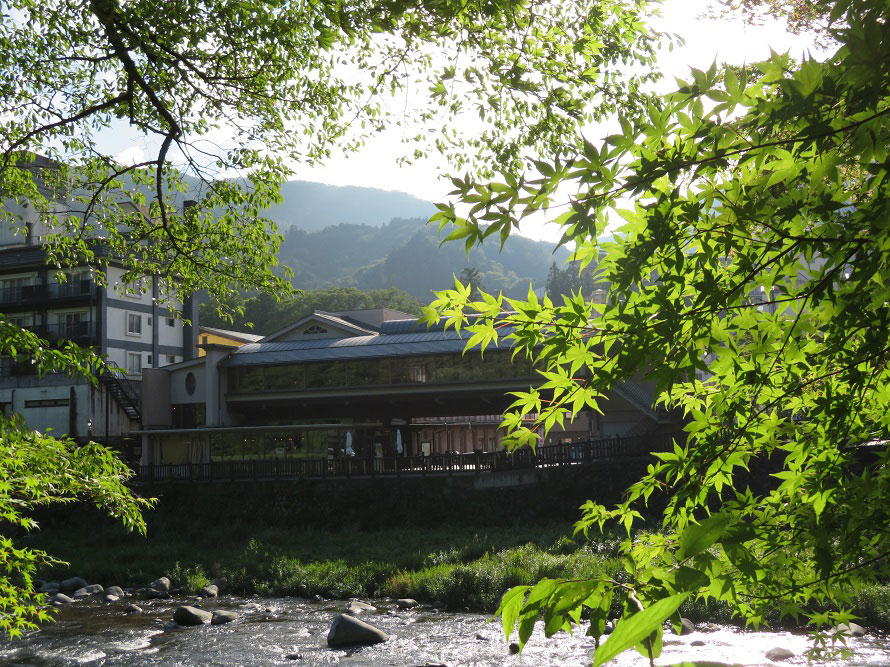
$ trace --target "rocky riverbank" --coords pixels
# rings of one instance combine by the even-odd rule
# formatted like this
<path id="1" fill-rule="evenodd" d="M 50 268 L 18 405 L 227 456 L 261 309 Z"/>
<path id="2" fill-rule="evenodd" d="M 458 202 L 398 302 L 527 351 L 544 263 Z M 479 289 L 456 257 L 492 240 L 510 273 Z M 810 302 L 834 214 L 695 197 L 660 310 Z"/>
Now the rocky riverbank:
<path id="1" fill-rule="evenodd" d="M 141 587 L 103 586 L 76 576 L 56 581 L 40 582 L 40 588 L 52 605 L 68 608 L 78 606 L 110 622 L 115 617 L 144 617 L 146 629 L 155 627 L 160 633 L 196 632 L 202 626 L 249 625 L 266 622 L 277 613 L 273 606 L 264 606 L 262 602 L 244 602 L 239 598 L 225 596 L 226 581 L 218 580 L 206 585 L 196 594 L 175 586 L 169 577 L 160 577 Z M 438 615 L 450 616 L 442 602 L 423 604 L 410 598 L 371 600 L 367 599 L 331 600 L 318 596 L 312 600 L 295 601 L 295 605 L 317 609 L 327 620 L 327 625 L 315 626 L 315 646 L 322 641 L 330 650 L 384 644 L 395 636 L 390 626 L 395 620 L 397 628 L 418 623 L 428 623 Z M 665 635 L 665 646 L 684 646 L 691 650 L 706 652 L 718 651 L 726 644 L 727 628 L 714 622 L 694 622 L 684 617 L 676 639 L 671 639 L 671 629 Z M 761 655 L 766 664 L 802 660 L 808 645 L 800 642 L 800 636 L 787 633 L 775 634 L 776 641 L 770 645 L 762 638 L 772 636 L 767 633 L 757 633 L 763 648 Z M 505 656 L 518 652 L 518 643 L 504 643 L 503 635 L 479 632 L 476 641 L 490 641 L 500 645 L 500 655 Z M 869 634 L 865 628 L 853 623 L 834 629 L 846 641 L 855 641 Z M 301 650 L 290 650 L 278 657 L 293 660 L 301 659 Z M 130 623 L 139 623 L 135 618 Z"/>

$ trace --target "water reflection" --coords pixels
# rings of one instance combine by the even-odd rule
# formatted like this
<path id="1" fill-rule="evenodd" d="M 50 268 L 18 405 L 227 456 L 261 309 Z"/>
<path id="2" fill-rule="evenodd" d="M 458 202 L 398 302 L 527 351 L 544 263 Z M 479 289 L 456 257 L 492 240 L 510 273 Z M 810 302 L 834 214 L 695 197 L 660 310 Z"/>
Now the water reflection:
<path id="1" fill-rule="evenodd" d="M 378 611 L 360 617 L 390 634 L 390 641 L 373 646 L 347 650 L 327 648 L 326 635 L 334 617 L 345 610 L 345 602 L 318 603 L 288 598 L 274 599 L 224 599 L 199 603 L 209 610 L 230 609 L 243 615 L 238 621 L 225 625 L 167 630 L 163 627 L 181 601 L 144 602 L 144 614 L 123 615 L 124 602 L 109 604 L 82 602 L 61 609 L 57 622 L 16 641 L 0 641 L 0 664 L 45 667 L 84 665 L 118 666 L 197 665 L 207 666 L 326 665 L 372 666 L 435 665 L 492 667 L 535 666 L 590 666 L 594 649 L 592 640 L 580 633 L 545 639 L 539 627 L 521 656 L 510 654 L 499 625 L 482 615 L 446 613 L 424 608 L 398 612 L 392 602 L 377 601 Z M 796 656 L 780 664 L 805 665 L 806 636 L 785 633 L 745 633 L 728 627 L 714 632 L 667 638 L 658 666 L 719 667 L 775 665 L 764 656 L 772 647 L 785 647 Z M 848 667 L 873 667 L 890 664 L 890 646 L 883 636 L 849 640 L 855 656 L 842 664 Z M 635 653 L 626 653 L 615 660 L 616 667 L 646 667 L 649 661 Z"/>

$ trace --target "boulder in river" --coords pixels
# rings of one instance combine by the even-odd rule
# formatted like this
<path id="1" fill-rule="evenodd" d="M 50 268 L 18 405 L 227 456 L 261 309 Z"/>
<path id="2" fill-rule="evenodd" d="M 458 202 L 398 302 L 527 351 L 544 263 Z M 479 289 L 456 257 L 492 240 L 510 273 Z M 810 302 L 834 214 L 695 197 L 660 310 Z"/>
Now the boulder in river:
<path id="1" fill-rule="evenodd" d="M 418 602 L 413 599 L 404 598 L 406 599 L 397 599 L 396 603 L 399 609 L 405 610 L 406 609 L 410 609 L 418 606 Z"/>
<path id="2" fill-rule="evenodd" d="M 203 587 L 200 592 L 201 596 L 214 598 L 219 595 L 219 589 L 217 585 L 213 584 L 208 585 Z"/>
<path id="3" fill-rule="evenodd" d="M 150 584 L 149 588 L 156 591 L 169 592 L 171 588 L 171 582 L 168 577 L 164 576 L 157 579 Z"/>
<path id="4" fill-rule="evenodd" d="M 42 584 L 38 589 L 38 593 L 54 594 L 60 592 L 60 583 L 57 581 L 50 581 Z"/>
<path id="5" fill-rule="evenodd" d="M 103 600 L 108 603 L 115 602 L 119 601 L 120 597 L 116 595 L 108 594 L 107 593 L 103 595 Z"/>
<path id="6" fill-rule="evenodd" d="M 694 623 L 688 619 L 680 617 L 681 622 L 678 631 L 676 629 L 677 634 L 681 635 L 688 635 L 693 633 L 696 631 L 696 627 Z"/>
<path id="7" fill-rule="evenodd" d="M 181 606 L 174 609 L 173 621 L 181 626 L 194 626 L 206 624 L 211 622 L 213 614 L 207 611 L 191 606 Z"/>
<path id="8" fill-rule="evenodd" d="M 386 641 L 390 638 L 386 633 L 379 629 L 354 617 L 340 613 L 334 620 L 330 628 L 327 638 L 328 645 L 332 647 L 354 645 L 371 645 Z"/>
<path id="9" fill-rule="evenodd" d="M 767 659 L 776 662 L 787 660 L 794 657 L 796 655 L 791 651 L 782 647 L 776 647 L 767 651 L 765 655 Z"/>
<path id="10" fill-rule="evenodd" d="M 88 585 L 80 588 L 75 591 L 72 596 L 76 599 L 97 595 L 103 592 L 104 588 L 98 584 L 91 585 Z"/>
<path id="11" fill-rule="evenodd" d="M 846 636 L 861 637 L 865 635 L 866 631 L 864 627 L 855 623 L 851 622 L 849 623 L 841 623 L 832 630 L 836 633 L 841 634 Z"/>
<path id="12" fill-rule="evenodd" d="M 119 598 L 124 596 L 125 594 L 124 590 L 121 587 L 112 585 L 104 589 L 105 594 L 110 595 L 114 595 Z"/>
<path id="13" fill-rule="evenodd" d="M 229 623 L 240 618 L 240 615 L 235 612 L 227 610 L 217 610 L 212 613 L 211 624 L 214 625 L 220 625 Z"/>
<path id="14" fill-rule="evenodd" d="M 376 611 L 376 608 L 370 604 L 353 598 L 347 605 L 347 612 L 351 614 L 359 614 L 368 611 Z"/>
<path id="15" fill-rule="evenodd" d="M 80 577 L 71 577 L 60 582 L 59 589 L 63 592 L 70 592 L 75 591 L 83 587 L 88 586 L 88 582 L 84 579 Z"/>
<path id="16" fill-rule="evenodd" d="M 68 596 L 63 593 L 56 593 L 51 597 L 51 601 L 56 603 L 65 604 L 69 604 L 74 602 L 75 600 Z"/>
<path id="17" fill-rule="evenodd" d="M 143 609 L 137 605 L 131 603 L 124 609 L 124 613 L 127 614 L 142 613 Z"/>

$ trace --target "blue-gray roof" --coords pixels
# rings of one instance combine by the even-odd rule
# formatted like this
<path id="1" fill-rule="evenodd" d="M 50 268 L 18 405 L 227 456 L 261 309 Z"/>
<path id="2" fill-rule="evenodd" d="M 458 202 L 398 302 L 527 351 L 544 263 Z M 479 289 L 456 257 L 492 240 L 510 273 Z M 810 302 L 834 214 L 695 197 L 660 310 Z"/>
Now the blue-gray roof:
<path id="1" fill-rule="evenodd" d="M 450 331 L 425 331 L 421 333 L 411 333 L 335 338 L 245 344 L 235 350 L 222 361 L 221 365 L 230 367 L 241 366 L 289 364 L 352 359 L 378 358 L 461 353 L 471 335 L 467 332 L 457 333 Z M 512 348 L 512 341 L 501 340 L 499 347 L 507 349 Z"/>

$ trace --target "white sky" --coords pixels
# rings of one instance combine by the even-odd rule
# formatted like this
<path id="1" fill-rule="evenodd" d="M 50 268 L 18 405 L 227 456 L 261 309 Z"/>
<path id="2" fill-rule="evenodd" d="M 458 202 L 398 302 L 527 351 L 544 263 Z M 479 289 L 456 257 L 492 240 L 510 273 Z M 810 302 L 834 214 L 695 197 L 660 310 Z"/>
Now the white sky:
<path id="1" fill-rule="evenodd" d="M 762 26 L 750 26 L 739 20 L 720 19 L 716 20 L 701 17 L 707 7 L 707 0 L 665 0 L 662 7 L 662 18 L 655 23 L 655 28 L 682 36 L 686 44 L 663 52 L 659 62 L 666 76 L 658 88 L 673 86 L 673 76 L 686 77 L 690 66 L 706 68 L 714 61 L 738 64 L 762 60 L 768 57 L 770 47 L 779 52 L 789 51 L 798 58 L 812 46 L 809 39 L 788 34 L 781 22 L 772 22 Z M 361 151 L 333 158 L 324 166 L 300 168 L 293 178 L 335 185 L 354 185 L 401 191 L 432 201 L 444 201 L 451 187 L 448 181 L 440 178 L 441 165 L 431 161 L 417 163 L 409 167 L 400 168 L 396 159 L 408 149 L 401 141 L 399 130 L 393 129 L 372 138 Z M 127 148 L 121 149 L 122 144 L 112 140 L 116 147 L 107 146 L 112 151 L 118 151 L 118 158 L 126 162 L 140 160 L 151 147 L 131 143 Z M 555 227 L 533 222 L 522 230 L 523 235 L 551 241 L 559 239 Z M 592 139 L 609 133 L 594 127 L 586 135 Z M 125 139 L 119 133 L 115 139 Z"/>
<path id="2" fill-rule="evenodd" d="M 659 63 L 666 75 L 659 87 L 672 87 L 674 76 L 686 77 L 690 67 L 707 68 L 714 61 L 737 64 L 762 60 L 769 56 L 770 47 L 779 52 L 789 51 L 797 58 L 812 47 L 809 39 L 788 34 L 782 23 L 775 21 L 762 26 L 750 26 L 739 20 L 701 18 L 707 6 L 705 0 L 665 0 L 661 18 L 654 24 L 658 29 L 681 36 L 685 41 L 684 45 L 662 53 Z M 450 182 L 440 179 L 436 164 L 431 162 L 416 164 L 408 168 L 399 168 L 396 161 L 403 147 L 397 130 L 374 137 L 361 152 L 334 159 L 324 166 L 301 169 L 294 178 L 336 185 L 356 185 L 407 192 L 432 201 L 443 201 L 450 188 Z M 560 236 L 554 227 L 546 228 L 539 223 L 532 223 L 532 227 L 522 229 L 522 234 L 533 238 L 554 241 Z M 607 134 L 592 127 L 589 137 Z"/>

